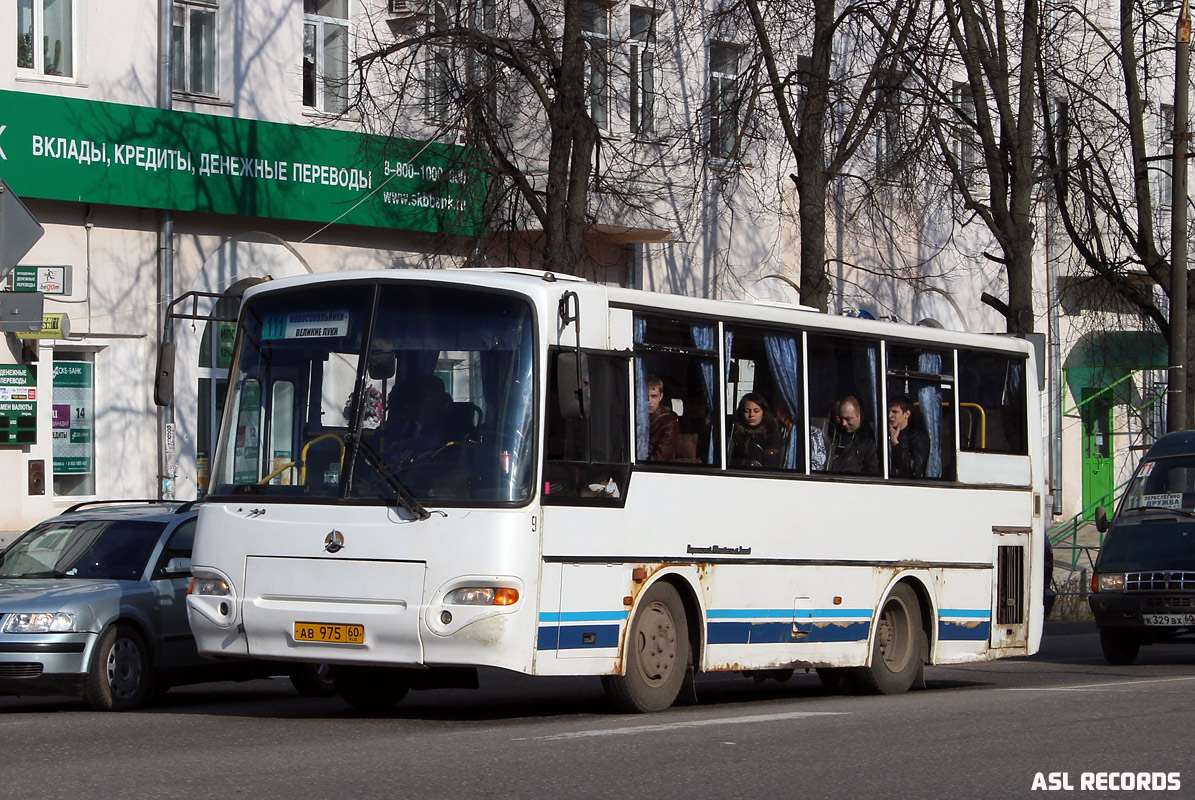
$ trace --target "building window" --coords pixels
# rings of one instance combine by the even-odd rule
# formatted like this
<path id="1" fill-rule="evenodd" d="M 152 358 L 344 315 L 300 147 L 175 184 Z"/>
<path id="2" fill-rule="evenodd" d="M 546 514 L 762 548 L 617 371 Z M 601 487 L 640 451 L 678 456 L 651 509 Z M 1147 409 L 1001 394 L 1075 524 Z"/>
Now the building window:
<path id="1" fill-rule="evenodd" d="M 343 112 L 347 108 L 348 94 L 348 0 L 304 0 L 303 102 L 304 106 L 332 114 Z"/>
<path id="2" fill-rule="evenodd" d="M 17 68 L 31 70 L 43 75 L 73 77 L 73 0 L 17 0 Z"/>
<path id="3" fill-rule="evenodd" d="M 94 371 L 93 354 L 88 352 L 56 352 L 53 363 L 52 396 L 53 484 L 55 496 L 88 496 L 96 494 L 95 480 L 94 435 Z"/>
<path id="4" fill-rule="evenodd" d="M 739 121 L 738 117 L 739 101 L 739 49 L 730 45 L 713 43 L 709 50 L 710 67 L 709 89 L 710 121 L 710 148 L 713 156 L 723 158 L 729 156 L 734 149 L 738 135 Z"/>
<path id="5" fill-rule="evenodd" d="M 606 6 L 593 2 L 583 2 L 582 13 L 582 28 L 587 50 L 586 81 L 591 119 L 600 131 L 608 132 L 610 119 L 609 75 L 610 69 L 610 12 Z"/>
<path id="6" fill-rule="evenodd" d="M 1176 123 L 1176 119 L 1174 106 L 1169 104 L 1160 104 L 1160 116 L 1158 122 L 1158 154 L 1169 155 L 1172 151 L 1173 135 Z M 1156 162 L 1154 167 L 1157 175 L 1158 197 L 1158 207 L 1167 209 L 1171 206 L 1173 190 L 1172 172 L 1173 168 L 1173 159 Z"/>
<path id="7" fill-rule="evenodd" d="M 969 188 L 974 188 L 982 184 L 982 157 L 977 133 L 976 104 L 970 84 L 955 82 L 952 92 L 958 123 L 954 139 L 954 157 L 962 176 L 964 185 Z"/>
<path id="8" fill-rule="evenodd" d="M 656 68 L 657 28 L 658 15 L 651 10 L 632 7 L 630 13 L 630 89 L 631 131 L 636 137 L 654 133 L 657 127 L 658 95 Z"/>
<path id="9" fill-rule="evenodd" d="M 454 61 L 451 47 L 445 43 L 449 39 L 433 40 L 426 66 L 425 94 L 427 115 L 432 122 L 445 123 L 450 120 L 454 90 Z M 432 16 L 428 24 L 428 34 L 433 37 L 438 33 L 451 30 L 459 24 L 456 18 L 458 9 L 457 5 L 444 2 L 434 2 L 432 6 Z"/>
<path id="10" fill-rule="evenodd" d="M 180 2 L 174 4 L 173 15 L 172 48 L 172 84 L 175 92 L 213 96 L 217 95 L 216 76 L 216 25 L 217 5 L 209 2 Z"/>

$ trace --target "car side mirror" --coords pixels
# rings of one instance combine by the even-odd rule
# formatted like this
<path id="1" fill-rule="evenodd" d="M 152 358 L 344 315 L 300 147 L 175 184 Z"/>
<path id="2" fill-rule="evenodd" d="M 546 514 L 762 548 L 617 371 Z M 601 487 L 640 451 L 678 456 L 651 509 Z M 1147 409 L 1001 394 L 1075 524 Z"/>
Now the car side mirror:
<path id="1" fill-rule="evenodd" d="M 168 560 L 163 570 L 164 574 L 174 577 L 182 575 L 189 575 L 191 571 L 191 558 L 187 557 L 175 557 Z"/>
<path id="2" fill-rule="evenodd" d="M 1101 533 L 1106 532 L 1109 528 L 1109 522 L 1105 508 L 1101 505 L 1095 509 L 1095 523 L 1097 530 Z"/>

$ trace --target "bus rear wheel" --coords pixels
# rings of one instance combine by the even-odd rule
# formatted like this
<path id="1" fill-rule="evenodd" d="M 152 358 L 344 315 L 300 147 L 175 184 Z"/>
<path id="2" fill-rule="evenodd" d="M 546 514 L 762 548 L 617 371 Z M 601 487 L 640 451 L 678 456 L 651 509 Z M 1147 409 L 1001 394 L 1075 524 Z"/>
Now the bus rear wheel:
<path id="1" fill-rule="evenodd" d="M 685 681 L 691 651 L 685 609 L 678 592 L 668 583 L 660 582 L 648 589 L 632 621 L 626 637 L 624 652 L 625 675 L 603 676 L 603 685 L 610 700 L 617 710 L 624 713 L 642 713 L 664 710 L 674 703 Z"/>
<path id="2" fill-rule="evenodd" d="M 358 711 L 378 713 L 389 711 L 401 701 L 409 691 L 409 681 L 403 670 L 396 668 L 336 665 L 331 668 L 331 680 L 342 699 Z"/>
<path id="3" fill-rule="evenodd" d="M 906 692 L 918 677 L 921 666 L 923 632 L 919 601 L 912 587 L 902 583 L 897 585 L 885 600 L 877 623 L 869 667 L 854 668 L 851 674 L 852 682 L 858 691 L 865 694 L 892 694 Z"/>

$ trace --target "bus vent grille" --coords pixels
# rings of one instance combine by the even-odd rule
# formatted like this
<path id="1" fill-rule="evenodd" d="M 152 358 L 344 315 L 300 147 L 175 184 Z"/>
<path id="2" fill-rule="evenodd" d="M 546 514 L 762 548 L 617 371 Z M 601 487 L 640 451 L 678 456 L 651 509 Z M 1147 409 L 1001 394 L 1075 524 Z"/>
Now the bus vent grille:
<path id="1" fill-rule="evenodd" d="M 1012 625 L 1023 624 L 1025 620 L 1025 561 L 1024 554 L 1026 549 L 1022 546 L 1003 545 L 998 547 L 998 578 L 997 623 L 1003 625 Z"/>
<path id="2" fill-rule="evenodd" d="M 1165 571 L 1155 571 L 1153 572 L 1128 572 L 1125 576 L 1125 591 L 1186 591 L 1195 592 L 1195 572 Z"/>

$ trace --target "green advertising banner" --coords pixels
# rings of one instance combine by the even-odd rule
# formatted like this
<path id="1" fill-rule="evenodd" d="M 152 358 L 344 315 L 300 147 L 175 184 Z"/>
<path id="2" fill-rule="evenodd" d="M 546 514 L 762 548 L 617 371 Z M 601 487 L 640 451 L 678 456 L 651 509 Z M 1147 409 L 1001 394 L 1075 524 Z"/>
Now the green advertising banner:
<path id="1" fill-rule="evenodd" d="M 33 368 L 20 365 L 0 365 L 0 445 L 13 445 L 36 444 L 37 384 Z"/>
<path id="2" fill-rule="evenodd" d="M 470 235 L 479 232 L 486 183 L 481 173 L 469 170 L 467 150 L 450 145 L 317 128 L 0 90 L 0 176 L 22 197 L 344 224 Z"/>

